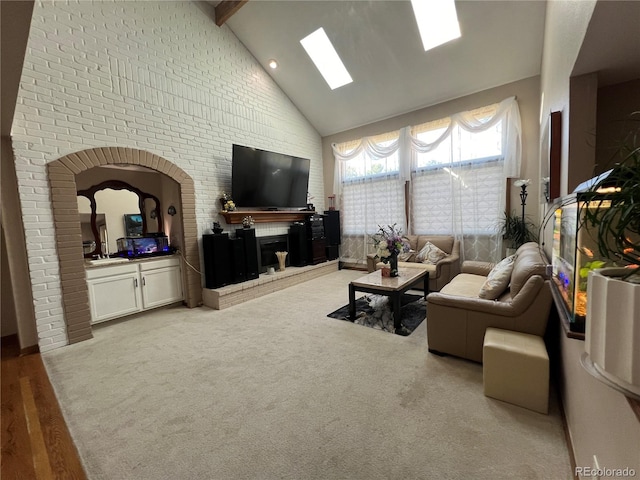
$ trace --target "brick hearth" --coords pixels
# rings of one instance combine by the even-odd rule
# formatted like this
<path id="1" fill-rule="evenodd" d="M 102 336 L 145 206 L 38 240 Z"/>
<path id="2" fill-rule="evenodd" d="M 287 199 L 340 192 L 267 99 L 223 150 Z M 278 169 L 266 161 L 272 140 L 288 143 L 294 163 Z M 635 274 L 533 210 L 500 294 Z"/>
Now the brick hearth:
<path id="1" fill-rule="evenodd" d="M 203 289 L 203 304 L 211 308 L 220 310 L 289 287 L 338 270 L 338 260 L 334 260 L 315 265 L 300 267 L 288 267 L 282 272 L 276 271 L 274 275 L 261 274 L 257 279 L 216 289 Z"/>

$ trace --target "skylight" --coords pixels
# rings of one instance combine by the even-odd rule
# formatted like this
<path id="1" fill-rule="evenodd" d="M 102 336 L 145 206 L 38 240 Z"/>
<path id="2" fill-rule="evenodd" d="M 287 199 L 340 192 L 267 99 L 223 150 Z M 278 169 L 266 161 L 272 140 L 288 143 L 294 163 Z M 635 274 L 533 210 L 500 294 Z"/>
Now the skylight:
<path id="1" fill-rule="evenodd" d="M 332 90 L 352 82 L 353 81 L 324 30 L 322 27 L 300 40 L 300 42 Z"/>
<path id="2" fill-rule="evenodd" d="M 412 5 L 425 51 L 429 50 L 457 38 L 461 36 L 460 28 L 457 17 L 454 0 L 411 0 Z"/>

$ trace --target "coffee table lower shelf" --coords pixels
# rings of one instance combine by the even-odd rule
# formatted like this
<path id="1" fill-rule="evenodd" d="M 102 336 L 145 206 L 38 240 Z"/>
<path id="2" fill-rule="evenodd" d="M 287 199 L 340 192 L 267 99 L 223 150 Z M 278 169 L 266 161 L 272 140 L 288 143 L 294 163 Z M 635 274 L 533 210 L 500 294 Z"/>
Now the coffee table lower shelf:
<path id="1" fill-rule="evenodd" d="M 358 291 L 362 292 L 388 296 L 392 304 L 392 308 L 394 319 L 394 329 L 396 334 L 407 336 L 410 332 L 403 327 L 401 320 L 401 298 L 404 293 L 422 282 L 425 300 L 428 293 L 429 272 L 421 269 L 407 268 L 405 269 L 399 269 L 399 277 L 382 277 L 380 269 L 353 281 L 349 285 L 349 319 L 355 320 L 356 316 L 356 311 L 355 292 Z"/>

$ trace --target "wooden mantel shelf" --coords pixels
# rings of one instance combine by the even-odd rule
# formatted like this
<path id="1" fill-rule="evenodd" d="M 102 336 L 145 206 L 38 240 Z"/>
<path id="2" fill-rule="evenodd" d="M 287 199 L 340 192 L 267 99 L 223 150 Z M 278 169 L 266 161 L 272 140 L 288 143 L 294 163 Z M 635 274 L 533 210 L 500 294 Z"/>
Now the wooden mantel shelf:
<path id="1" fill-rule="evenodd" d="M 305 220 L 307 217 L 317 213 L 314 211 L 278 210 L 273 211 L 255 210 L 233 210 L 235 211 L 219 212 L 224 218 L 227 224 L 242 224 L 243 217 L 250 216 L 253 218 L 255 223 L 292 222 Z"/>

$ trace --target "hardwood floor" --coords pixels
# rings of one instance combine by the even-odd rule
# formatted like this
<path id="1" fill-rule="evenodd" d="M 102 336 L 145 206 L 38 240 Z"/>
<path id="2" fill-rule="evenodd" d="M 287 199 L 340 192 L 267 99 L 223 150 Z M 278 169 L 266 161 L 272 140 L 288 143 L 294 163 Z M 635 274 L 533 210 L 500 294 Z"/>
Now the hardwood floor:
<path id="1" fill-rule="evenodd" d="M 36 480 L 55 479 L 87 479 L 77 452 L 69 433 L 39 353 L 20 356 L 16 337 L 3 337 L 2 341 L 1 364 L 1 419 L 2 441 L 1 476 L 3 480 L 14 479 L 18 480 L 32 479 Z"/>

